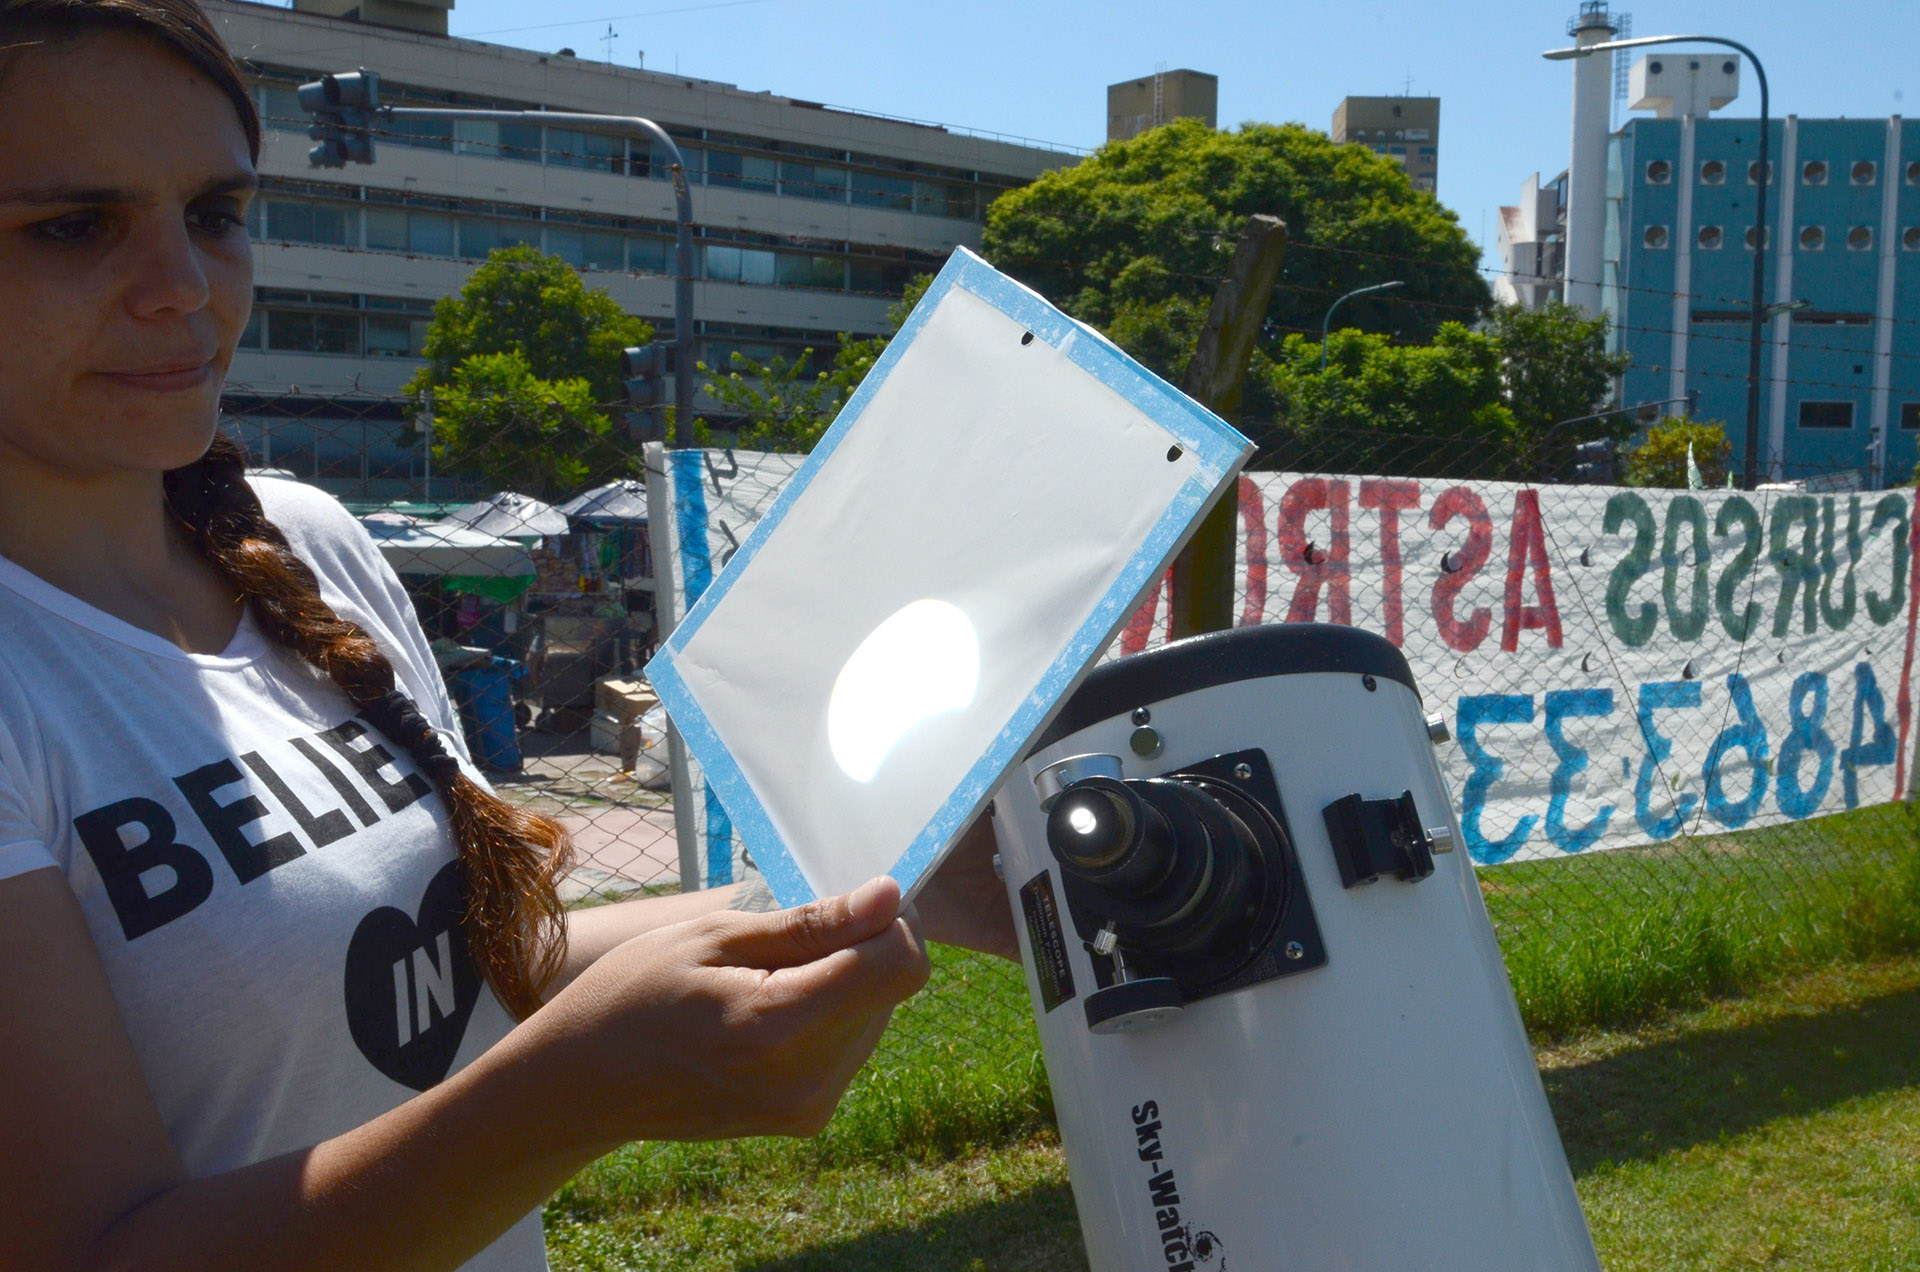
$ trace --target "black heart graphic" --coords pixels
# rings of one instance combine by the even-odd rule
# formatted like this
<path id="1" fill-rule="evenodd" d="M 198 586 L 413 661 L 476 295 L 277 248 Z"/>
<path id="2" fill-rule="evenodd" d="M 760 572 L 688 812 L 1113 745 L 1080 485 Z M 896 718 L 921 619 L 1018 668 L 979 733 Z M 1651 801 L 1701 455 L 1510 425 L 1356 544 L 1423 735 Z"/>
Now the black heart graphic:
<path id="1" fill-rule="evenodd" d="M 458 862 L 450 863 L 435 875 L 426 889 L 416 919 L 393 907 L 380 907 L 359 922 L 347 952 L 344 979 L 346 1013 L 351 1036 L 364 1056 L 384 1075 L 417 1091 L 425 1091 L 447 1076 L 481 989 L 481 978 L 470 956 L 460 920 L 465 908 L 463 876 Z"/>

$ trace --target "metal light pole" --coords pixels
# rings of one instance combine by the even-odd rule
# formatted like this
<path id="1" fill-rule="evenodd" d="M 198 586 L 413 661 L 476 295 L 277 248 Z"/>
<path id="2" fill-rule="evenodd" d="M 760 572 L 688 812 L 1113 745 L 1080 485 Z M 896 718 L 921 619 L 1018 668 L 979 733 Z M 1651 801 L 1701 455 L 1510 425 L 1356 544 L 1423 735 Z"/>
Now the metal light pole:
<path id="1" fill-rule="evenodd" d="M 1340 296 L 1329 306 L 1323 319 L 1321 370 L 1325 370 L 1327 366 L 1327 343 L 1332 315 L 1341 303 L 1355 296 L 1384 291 L 1404 286 L 1404 280 L 1393 280 L 1386 282 L 1355 289 Z"/>
<path id="2" fill-rule="evenodd" d="M 314 91 L 328 85 L 337 101 L 342 89 L 333 81 L 355 81 L 345 89 L 360 120 L 418 119 L 512 121 L 538 125 L 563 124 L 586 131 L 654 141 L 668 153 L 677 213 L 674 328 L 675 430 L 678 439 L 690 438 L 694 374 L 692 209 L 683 156 L 669 134 L 657 123 L 647 118 L 554 111 L 526 111 L 390 106 L 378 104 L 378 75 L 362 70 L 355 76 L 329 76 L 301 88 L 302 104 L 321 118 L 323 97 Z M 315 165 L 340 166 L 348 159 L 372 162 L 370 142 L 362 155 L 345 149 L 337 156 L 325 158 L 329 148 L 324 142 L 311 153 Z M 313 135 L 320 138 L 325 125 L 317 125 Z"/>
<path id="3" fill-rule="evenodd" d="M 1547 60 L 1567 60 L 1605 51 L 1678 43 L 1705 43 L 1729 47 L 1743 54 L 1752 63 L 1760 90 L 1760 106 L 1754 256 L 1750 318 L 1748 386 L 1743 485 L 1748 490 L 1754 489 L 1759 477 L 1760 370 L 1765 303 L 1765 262 L 1770 246 L 1766 232 L 1767 192 L 1772 180 L 1769 164 L 1769 90 L 1762 63 L 1748 46 L 1731 39 L 1709 35 L 1690 34 L 1650 36 L 1600 42 L 1589 45 L 1549 50 L 1542 54 Z"/>

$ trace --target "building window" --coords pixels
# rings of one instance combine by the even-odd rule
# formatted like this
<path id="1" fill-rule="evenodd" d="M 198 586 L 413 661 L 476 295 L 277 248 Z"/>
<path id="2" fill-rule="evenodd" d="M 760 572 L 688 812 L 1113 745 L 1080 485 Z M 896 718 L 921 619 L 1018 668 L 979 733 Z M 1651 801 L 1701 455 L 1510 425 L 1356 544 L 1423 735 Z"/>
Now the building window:
<path id="1" fill-rule="evenodd" d="M 1904 431 L 1920 431 L 1920 401 L 1909 401 L 1901 404 L 1899 420 L 1899 428 Z"/>
<path id="2" fill-rule="evenodd" d="M 1920 185 L 1920 160 L 1915 160 L 1908 164 L 1905 171 L 1905 180 L 1907 185 Z"/>
<path id="3" fill-rule="evenodd" d="M 271 350 L 357 356 L 362 354 L 360 315 L 352 313 L 271 310 L 266 318 L 267 348 Z"/>
<path id="4" fill-rule="evenodd" d="M 1803 183 L 1810 186 L 1817 186 L 1826 184 L 1828 174 L 1828 166 L 1825 161 L 1813 160 L 1803 165 L 1802 174 Z"/>
<path id="5" fill-rule="evenodd" d="M 772 251 L 719 245 L 706 245 L 704 252 L 706 266 L 705 275 L 709 280 L 757 285 L 772 285 L 775 281 L 775 255 Z"/>
<path id="6" fill-rule="evenodd" d="M 540 163 L 543 156 L 542 130 L 540 126 L 513 121 L 483 120 L 458 120 L 453 123 L 454 150 L 459 154 L 470 154 Z"/>
<path id="7" fill-rule="evenodd" d="M 716 151 L 709 151 L 707 158 L 707 183 L 711 186 L 723 186 L 763 192 L 774 192 L 777 181 L 777 162 L 770 158 Z"/>
<path id="8" fill-rule="evenodd" d="M 783 252 L 775 255 L 775 285 L 835 290 L 844 290 L 846 283 L 846 262 L 842 257 L 803 255 Z"/>
<path id="9" fill-rule="evenodd" d="M 601 172 L 624 173 L 627 141 L 623 138 L 604 134 L 548 127 L 546 134 L 546 157 L 549 165 L 572 167 Z"/>
<path id="10" fill-rule="evenodd" d="M 1722 246 L 1723 234 L 1720 227 L 1712 225 L 1701 226 L 1697 236 L 1697 246 L 1703 250 L 1717 250 Z"/>
<path id="11" fill-rule="evenodd" d="M 1903 250 L 1912 251 L 1920 251 L 1920 226 L 1909 226 L 1904 229 L 1902 236 L 1902 244 Z"/>
<path id="12" fill-rule="evenodd" d="M 886 208 L 911 212 L 913 205 L 913 181 L 906 179 L 857 170 L 851 173 L 851 202 L 857 206 Z"/>
<path id="13" fill-rule="evenodd" d="M 1821 226 L 1802 226 L 1798 238 L 1800 249 L 1804 251 L 1821 251 L 1824 246 L 1824 231 Z"/>
<path id="14" fill-rule="evenodd" d="M 264 123 L 271 129 L 307 135 L 313 118 L 300 106 L 296 89 L 268 84 L 261 87 L 259 105 Z"/>
<path id="15" fill-rule="evenodd" d="M 1877 175 L 1877 166 L 1875 162 L 1870 160 L 1855 161 L 1850 170 L 1850 176 L 1852 184 L 1865 186 L 1874 185 Z"/>
<path id="16" fill-rule="evenodd" d="M 469 259 L 483 259 L 497 248 L 524 245 L 540 248 L 540 227 L 538 223 L 463 217 L 459 221 L 459 256 Z"/>
<path id="17" fill-rule="evenodd" d="M 369 249 L 406 252 L 418 255 L 455 256 L 455 220 L 447 214 L 369 207 L 366 211 L 366 244 Z"/>
<path id="18" fill-rule="evenodd" d="M 1667 226 L 1654 224 L 1646 226 L 1643 235 L 1643 245 L 1647 248 L 1653 250 L 1664 250 L 1669 245 L 1669 232 Z"/>
<path id="19" fill-rule="evenodd" d="M 1860 225 L 1850 228 L 1847 237 L 1847 247 L 1853 251 L 1867 251 L 1872 249 L 1874 237 L 1872 227 Z"/>
<path id="20" fill-rule="evenodd" d="M 847 174 L 844 169 L 783 160 L 780 171 L 780 193 L 787 196 L 805 198 L 845 204 L 847 196 Z"/>
<path id="21" fill-rule="evenodd" d="M 578 269 L 588 270 L 617 271 L 624 269 L 624 240 L 619 234 L 607 231 L 548 225 L 546 232 L 546 251 L 561 258 Z"/>
<path id="22" fill-rule="evenodd" d="M 1757 185 L 1761 183 L 1760 179 L 1761 167 L 1758 160 L 1749 163 L 1747 167 L 1747 181 L 1749 185 Z M 1766 184 L 1771 185 L 1773 165 L 1770 160 L 1766 166 Z"/>
<path id="23" fill-rule="evenodd" d="M 1726 175 L 1726 166 L 1723 161 L 1716 159 L 1710 159 L 1701 164 L 1700 173 L 1701 184 L 1714 185 L 1719 185 L 1724 183 Z"/>
<path id="24" fill-rule="evenodd" d="M 358 247 L 359 243 L 359 209 L 340 205 L 274 198 L 267 200 L 263 238 L 286 242 Z"/>
<path id="25" fill-rule="evenodd" d="M 1803 429 L 1844 430 L 1851 429 L 1853 422 L 1854 404 L 1850 401 L 1802 401 L 1799 405 L 1799 427 Z"/>
<path id="26" fill-rule="evenodd" d="M 1669 184 L 1671 180 L 1672 166 L 1669 161 L 1661 159 L 1648 162 L 1645 169 L 1646 183 L 1653 185 L 1662 185 Z"/>
<path id="27" fill-rule="evenodd" d="M 367 357 L 424 357 L 424 344 L 430 320 L 396 315 L 370 314 L 365 319 L 365 352 Z"/>
<path id="28" fill-rule="evenodd" d="M 1757 247 L 1765 248 L 1767 240 L 1767 231 L 1765 227 L 1749 226 L 1744 233 L 1744 240 L 1747 250 L 1753 250 Z"/>

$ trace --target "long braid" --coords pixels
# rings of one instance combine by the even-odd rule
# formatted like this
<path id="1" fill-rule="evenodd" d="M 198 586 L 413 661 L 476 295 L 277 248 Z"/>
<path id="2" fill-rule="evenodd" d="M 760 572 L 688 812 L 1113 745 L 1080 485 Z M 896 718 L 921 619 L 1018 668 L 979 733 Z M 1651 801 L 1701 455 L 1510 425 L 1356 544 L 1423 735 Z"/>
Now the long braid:
<path id="1" fill-rule="evenodd" d="M 567 831 L 557 822 L 501 800 L 467 777 L 413 702 L 397 687 L 392 664 L 365 630 L 336 614 L 321 596 L 315 576 L 268 518 L 244 477 L 245 455 L 238 444 L 220 434 L 197 463 L 166 473 L 167 502 L 203 557 L 243 594 L 264 634 L 327 675 L 383 734 L 407 749 L 418 767 L 432 779 L 442 799 L 465 872 L 467 907 L 463 925 L 474 961 L 505 1006 L 521 1018 L 532 1013 L 565 954 L 565 931 L 557 885 L 571 855 Z"/>

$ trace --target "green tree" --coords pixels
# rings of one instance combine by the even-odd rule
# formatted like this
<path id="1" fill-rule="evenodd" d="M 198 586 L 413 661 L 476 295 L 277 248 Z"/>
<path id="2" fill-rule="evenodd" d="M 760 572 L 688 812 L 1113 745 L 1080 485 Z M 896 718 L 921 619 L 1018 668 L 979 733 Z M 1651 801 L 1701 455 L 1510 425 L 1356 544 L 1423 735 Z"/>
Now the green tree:
<path id="1" fill-rule="evenodd" d="M 1195 120 L 1179 120 L 1127 141 L 1110 143 L 1081 162 L 999 197 L 989 212 L 982 251 L 996 266 L 1026 282 L 1077 317 L 1100 328 L 1161 375 L 1176 379 L 1192 350 L 1197 330 L 1248 215 L 1269 212 L 1287 221 L 1289 240 L 1282 273 L 1266 315 L 1269 354 L 1291 333 L 1318 333 L 1327 308 L 1337 297 L 1358 287 L 1398 278 L 1405 286 L 1383 295 L 1357 298 L 1340 309 L 1342 323 L 1416 343 L 1432 340 L 1446 320 L 1469 322 L 1484 314 L 1492 298 L 1477 268 L 1478 250 L 1432 195 L 1414 190 L 1400 166 L 1362 146 L 1334 145 L 1324 134 L 1298 125 L 1246 124 L 1237 131 L 1216 131 Z"/>
<path id="2" fill-rule="evenodd" d="M 432 405 L 435 463 L 537 496 L 554 497 L 595 478 L 625 475 L 634 470 L 638 456 L 605 407 L 623 398 L 619 351 L 652 339 L 652 326 L 624 312 L 604 290 L 590 290 L 562 259 L 522 246 L 494 250 L 456 295 L 439 300 L 425 343 L 426 362 L 403 390 L 416 409 Z"/>
<path id="3" fill-rule="evenodd" d="M 1273 359 L 1256 352 L 1249 387 L 1259 386 L 1273 409 L 1274 425 L 1257 433 L 1263 467 L 1315 466 L 1348 471 L 1500 476 L 1510 473 L 1520 453 L 1520 432 L 1505 399 L 1500 347 L 1488 336 L 1456 323 L 1442 323 L 1430 344 L 1397 344 L 1381 334 L 1348 329 L 1330 334 L 1323 367 L 1321 345 L 1298 335 L 1287 336 Z"/>
<path id="4" fill-rule="evenodd" d="M 1578 441 L 1601 437 L 1624 441 L 1636 428 L 1632 416 L 1626 412 L 1562 429 L 1557 425 L 1602 411 L 1613 394 L 1615 380 L 1631 361 L 1627 353 L 1609 354 L 1606 349 L 1608 321 L 1605 315 L 1589 318 L 1580 309 L 1554 299 L 1541 311 L 1531 312 L 1519 306 L 1496 307 L 1484 327 L 1503 359 L 1507 401 L 1523 444 L 1532 454 L 1537 477 L 1569 476 L 1573 466 L 1573 448 Z"/>
<path id="5" fill-rule="evenodd" d="M 887 310 L 888 334 L 858 339 L 842 333 L 830 368 L 806 375 L 814 350 L 808 349 L 796 359 L 775 358 L 764 365 L 736 351 L 730 357 L 728 370 L 723 373 L 703 362 L 699 372 L 710 377 L 703 390 L 719 401 L 736 422 L 732 425 L 733 443 L 747 450 L 808 453 L 885 349 L 932 282 L 932 275 L 919 275 L 910 281 L 902 297 Z M 712 437 L 712 426 L 703 419 L 698 437 Z"/>
<path id="6" fill-rule="evenodd" d="M 1725 485 L 1732 448 L 1723 422 L 1692 420 L 1668 415 L 1650 429 L 1642 443 L 1625 454 L 1624 482 L 1632 486 L 1685 489 L 1689 486 L 1687 462 L 1690 445 L 1705 488 L 1715 488 Z"/>
<path id="7" fill-rule="evenodd" d="M 501 353 L 474 353 L 455 366 L 451 379 L 433 390 L 433 406 L 436 461 L 448 470 L 479 475 L 498 489 L 513 489 L 543 499 L 578 490 L 596 476 L 607 475 L 609 459 L 626 454 L 612 435 L 612 422 L 599 407 L 592 387 L 583 376 L 549 380 L 535 375 L 525 355 L 516 349 Z"/>

